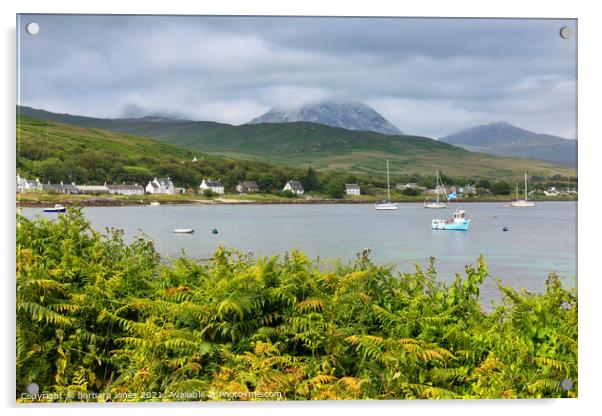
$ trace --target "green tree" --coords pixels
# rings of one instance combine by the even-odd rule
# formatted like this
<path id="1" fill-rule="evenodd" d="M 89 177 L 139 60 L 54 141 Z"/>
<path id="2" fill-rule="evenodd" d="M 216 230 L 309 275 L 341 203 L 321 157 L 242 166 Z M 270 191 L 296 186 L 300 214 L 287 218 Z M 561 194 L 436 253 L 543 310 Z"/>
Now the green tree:
<path id="1" fill-rule="evenodd" d="M 306 192 L 313 191 L 319 191 L 322 185 L 315 170 L 311 166 L 307 169 L 306 173 L 301 180 L 301 182 Z"/>
<path id="2" fill-rule="evenodd" d="M 500 195 L 509 195 L 511 192 L 511 187 L 507 182 L 503 181 L 499 181 L 492 184 L 490 189 L 493 194 Z"/>
<path id="3" fill-rule="evenodd" d="M 478 180 L 477 187 L 481 188 L 490 189 L 491 187 L 491 183 L 489 180 L 485 179 Z"/>
<path id="4" fill-rule="evenodd" d="M 270 192 L 277 188 L 277 179 L 275 175 L 270 173 L 260 173 L 257 177 L 256 181 L 261 191 L 266 192 Z"/>
<path id="5" fill-rule="evenodd" d="M 325 192 L 330 196 L 333 198 L 338 199 L 343 198 L 343 197 L 345 193 L 345 188 L 342 182 L 341 182 L 337 180 L 332 180 L 326 184 L 325 188 Z"/>
<path id="6" fill-rule="evenodd" d="M 418 196 L 422 193 L 421 192 L 418 188 L 416 188 L 409 187 L 404 189 L 400 192 L 404 195 L 409 196 Z"/>

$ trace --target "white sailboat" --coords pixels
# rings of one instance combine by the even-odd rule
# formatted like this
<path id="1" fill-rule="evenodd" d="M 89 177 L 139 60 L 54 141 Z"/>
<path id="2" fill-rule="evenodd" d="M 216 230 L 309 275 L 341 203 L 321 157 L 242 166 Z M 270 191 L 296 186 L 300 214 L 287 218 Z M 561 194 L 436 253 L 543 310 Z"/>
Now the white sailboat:
<path id="1" fill-rule="evenodd" d="M 439 200 L 439 193 L 437 188 L 440 186 L 447 199 L 447 195 L 445 189 L 445 188 L 439 176 L 439 172 L 437 170 L 436 177 L 436 188 L 435 186 L 436 192 L 436 201 L 429 201 L 425 200 L 424 204 L 423 202 L 423 207 L 426 208 L 439 209 L 448 207 L 447 206 L 447 202 Z"/>
<path id="2" fill-rule="evenodd" d="M 518 187 L 517 185 L 516 196 L 517 200 L 513 201 L 512 201 L 511 205 L 514 207 L 531 207 L 535 206 L 535 202 L 534 201 L 530 201 L 528 200 L 527 179 L 527 173 L 525 172 L 524 178 L 525 194 L 525 198 L 521 200 L 522 199 L 518 199 Z"/>
<path id="3" fill-rule="evenodd" d="M 375 204 L 375 209 L 378 210 L 397 210 L 397 203 L 391 202 L 390 195 L 389 165 L 389 161 L 387 159 L 387 200 L 385 201 L 379 202 Z"/>

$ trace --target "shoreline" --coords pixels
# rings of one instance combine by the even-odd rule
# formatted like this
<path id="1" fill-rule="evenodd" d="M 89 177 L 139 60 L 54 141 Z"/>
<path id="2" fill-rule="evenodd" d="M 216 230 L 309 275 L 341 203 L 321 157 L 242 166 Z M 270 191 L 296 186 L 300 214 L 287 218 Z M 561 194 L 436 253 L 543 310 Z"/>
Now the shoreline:
<path id="1" fill-rule="evenodd" d="M 58 197 L 47 200 L 39 200 L 27 199 L 21 200 L 17 197 L 16 208 L 42 208 L 51 207 L 57 204 L 68 206 L 97 207 L 142 206 L 147 206 L 153 201 L 157 201 L 164 205 L 288 205 L 301 204 L 299 205 L 373 204 L 381 200 L 377 199 L 324 199 L 320 198 L 274 199 L 246 199 L 226 198 L 204 199 L 157 198 L 129 199 L 113 198 L 64 198 Z M 460 199 L 453 202 L 466 203 L 496 203 L 509 203 L 515 199 L 511 198 L 505 199 L 492 197 L 485 197 L 477 199 Z M 577 202 L 579 198 L 556 198 L 532 199 L 536 202 Z M 400 204 L 411 203 L 423 203 L 424 199 L 404 199 L 392 201 Z"/>

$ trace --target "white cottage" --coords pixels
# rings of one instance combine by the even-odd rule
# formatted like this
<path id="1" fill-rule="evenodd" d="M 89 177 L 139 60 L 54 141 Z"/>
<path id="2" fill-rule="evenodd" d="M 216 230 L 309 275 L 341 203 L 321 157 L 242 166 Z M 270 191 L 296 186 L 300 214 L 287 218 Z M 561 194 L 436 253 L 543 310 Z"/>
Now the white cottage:
<path id="1" fill-rule="evenodd" d="M 77 189 L 79 194 L 94 194 L 109 193 L 109 188 L 105 185 L 76 185 L 76 189 Z"/>
<path id="2" fill-rule="evenodd" d="M 203 180 L 200 186 L 199 187 L 200 192 L 203 193 L 207 190 L 211 190 L 214 194 L 221 195 L 225 194 L 224 193 L 224 188 L 223 184 L 219 181 L 207 180 Z"/>
<path id="3" fill-rule="evenodd" d="M 286 183 L 286 184 L 283 189 L 283 191 L 289 191 L 295 194 L 296 195 L 303 195 L 304 193 L 304 189 L 301 183 L 297 181 L 293 181 L 291 180 Z"/>
<path id="4" fill-rule="evenodd" d="M 18 174 L 16 177 L 16 191 L 19 193 L 23 192 L 42 191 L 42 185 L 39 179 L 31 180 L 21 177 Z"/>
<path id="5" fill-rule="evenodd" d="M 236 191 L 241 194 L 256 193 L 260 191 L 258 184 L 254 181 L 241 181 L 236 187 Z"/>
<path id="6" fill-rule="evenodd" d="M 175 194 L 175 189 L 173 183 L 170 178 L 159 178 L 155 177 L 152 181 L 150 181 L 146 187 L 146 192 L 153 194 L 168 194 L 172 195 Z"/>
<path id="7" fill-rule="evenodd" d="M 360 195 L 361 193 L 360 188 L 358 184 L 345 184 L 346 192 L 347 195 Z"/>
<path id="8" fill-rule="evenodd" d="M 128 184 L 117 184 L 115 185 L 107 185 L 110 194 L 125 195 L 140 195 L 144 194 L 145 190 L 141 185 L 137 184 L 130 185 Z"/>

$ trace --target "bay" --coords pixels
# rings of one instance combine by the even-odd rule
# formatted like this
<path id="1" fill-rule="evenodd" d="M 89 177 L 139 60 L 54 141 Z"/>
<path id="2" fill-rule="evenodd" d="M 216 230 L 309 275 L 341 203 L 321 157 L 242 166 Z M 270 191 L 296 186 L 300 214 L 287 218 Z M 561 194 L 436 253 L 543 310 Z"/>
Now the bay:
<path id="1" fill-rule="evenodd" d="M 430 256 L 434 257 L 439 279 L 450 282 L 456 273 L 463 273 L 466 264 L 475 264 L 479 255 L 483 254 L 492 276 L 500 279 L 504 285 L 541 292 L 549 272 L 556 272 L 569 287 L 575 285 L 577 273 L 577 202 L 539 202 L 534 208 L 510 208 L 501 203 L 471 203 L 462 205 L 472 222 L 468 232 L 431 230 L 431 218 L 450 218 L 455 206 L 440 210 L 424 209 L 421 204 L 401 203 L 397 211 L 375 211 L 372 204 L 358 204 L 200 205 L 179 205 L 108 207 L 87 207 L 82 210 L 95 229 L 122 228 L 127 242 L 143 234 L 153 240 L 158 251 L 167 259 L 176 257 L 183 253 L 194 258 L 209 258 L 221 245 L 258 256 L 269 256 L 300 249 L 313 258 L 338 258 L 351 262 L 362 249 L 371 248 L 370 256 L 375 262 L 391 264 L 401 272 L 413 272 L 417 264 L 426 267 Z M 23 215 L 31 219 L 39 215 L 53 219 L 57 214 L 43 213 L 41 208 L 22 208 Z M 497 291 L 494 280 L 487 280 L 481 289 L 484 297 L 494 298 Z M 194 228 L 195 234 L 173 234 L 174 228 Z"/>

